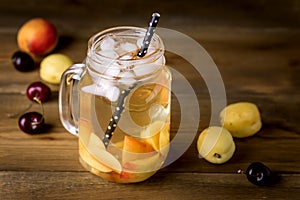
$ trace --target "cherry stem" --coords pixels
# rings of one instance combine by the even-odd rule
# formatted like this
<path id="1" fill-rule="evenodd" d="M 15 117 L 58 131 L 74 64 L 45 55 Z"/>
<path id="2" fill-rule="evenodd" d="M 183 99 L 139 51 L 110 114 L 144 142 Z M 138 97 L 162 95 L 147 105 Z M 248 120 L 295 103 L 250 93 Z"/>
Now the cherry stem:
<path id="1" fill-rule="evenodd" d="M 42 119 L 41 117 L 40 121 L 36 122 L 33 122 L 30 124 L 35 125 L 42 123 L 44 119 L 44 108 L 42 103 L 38 97 L 37 96 L 37 95 L 32 99 L 39 104 L 42 111 Z"/>
<path id="2" fill-rule="evenodd" d="M 42 103 L 38 97 L 38 95 L 37 93 L 33 99 L 33 101 L 37 102 L 39 104 L 42 111 L 42 119 L 41 117 L 40 121 L 36 122 L 33 122 L 30 124 L 35 125 L 42 123 L 42 122 L 44 119 L 44 108 Z M 32 101 L 26 108 L 21 111 L 17 113 L 9 113 L 6 115 L 10 118 L 14 118 L 27 111 L 32 107 L 33 103 Z"/>
<path id="3" fill-rule="evenodd" d="M 15 113 L 9 113 L 6 115 L 10 118 L 14 118 L 27 111 L 32 107 L 33 103 L 32 101 L 26 108 L 19 112 Z"/>
<path id="4" fill-rule="evenodd" d="M 253 174 L 250 176 L 255 177 L 260 177 L 263 175 L 260 173 L 256 173 L 258 174 Z M 244 171 L 240 169 L 236 172 L 239 174 L 246 174 L 245 171 Z"/>

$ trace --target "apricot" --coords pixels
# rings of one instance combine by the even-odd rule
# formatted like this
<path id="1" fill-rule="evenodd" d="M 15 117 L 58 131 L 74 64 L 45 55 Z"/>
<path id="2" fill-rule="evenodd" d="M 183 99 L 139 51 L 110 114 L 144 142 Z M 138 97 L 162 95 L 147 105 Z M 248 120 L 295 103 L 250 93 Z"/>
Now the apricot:
<path id="1" fill-rule="evenodd" d="M 18 32 L 17 37 L 17 42 L 20 49 L 20 50 L 30 54 L 34 56 L 42 56 L 46 54 L 51 52 L 56 46 L 58 42 L 58 35 L 56 27 L 49 21 L 45 19 L 41 18 L 33 18 L 22 25 Z"/>

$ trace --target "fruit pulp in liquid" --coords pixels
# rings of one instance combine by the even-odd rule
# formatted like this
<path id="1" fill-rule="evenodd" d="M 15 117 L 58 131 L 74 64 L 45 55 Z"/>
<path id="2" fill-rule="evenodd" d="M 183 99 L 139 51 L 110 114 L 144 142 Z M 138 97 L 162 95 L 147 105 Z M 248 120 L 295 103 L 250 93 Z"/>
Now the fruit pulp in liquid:
<path id="1" fill-rule="evenodd" d="M 106 149 L 102 141 L 103 137 L 113 113 L 115 111 L 117 102 L 110 102 L 107 98 L 93 94 L 81 91 L 80 96 L 79 142 L 80 163 L 91 172 L 108 180 L 123 183 L 143 181 L 155 173 L 162 165 L 167 156 L 170 138 L 170 89 L 162 84 L 150 83 L 133 88 L 125 99 L 124 106 L 121 116 L 113 133 L 110 143 Z"/>

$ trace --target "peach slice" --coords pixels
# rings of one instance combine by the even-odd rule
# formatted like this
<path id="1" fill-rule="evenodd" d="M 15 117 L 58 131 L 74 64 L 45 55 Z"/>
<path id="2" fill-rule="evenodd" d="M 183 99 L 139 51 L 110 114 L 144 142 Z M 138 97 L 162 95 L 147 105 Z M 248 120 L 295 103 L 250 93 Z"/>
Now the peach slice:
<path id="1" fill-rule="evenodd" d="M 165 155 L 167 154 L 169 150 L 170 136 L 170 123 L 165 123 L 165 125 L 161 131 L 159 135 L 159 149 L 162 154 Z"/>
<path id="2" fill-rule="evenodd" d="M 170 103 L 170 95 L 171 93 L 168 88 L 164 87 L 163 86 L 163 90 L 162 88 L 160 99 L 161 99 L 160 102 L 162 105 L 166 105 Z"/>
<path id="3" fill-rule="evenodd" d="M 79 119 L 79 123 L 78 121 L 79 127 L 79 134 L 78 136 L 79 138 L 86 147 L 89 141 L 90 135 L 90 133 L 94 131 L 93 130 L 88 121 L 84 119 Z"/>
<path id="4" fill-rule="evenodd" d="M 89 148 L 88 150 L 91 155 L 101 164 L 106 166 L 119 173 L 122 171 L 122 167 L 120 163 L 116 157 L 115 157 L 111 154 L 105 150 L 99 149 L 91 149 Z"/>
<path id="5" fill-rule="evenodd" d="M 159 169 L 162 164 L 162 158 L 159 153 L 155 153 L 154 155 L 148 156 L 144 158 L 136 160 L 125 162 L 123 165 L 124 169 L 122 170 L 126 172 L 143 173 L 146 173 L 156 171 Z"/>
<path id="6" fill-rule="evenodd" d="M 129 136 L 125 136 L 124 139 L 124 143 L 123 150 L 126 151 L 134 153 L 145 153 L 152 152 L 154 150 L 151 145 L 148 144 L 148 143 L 137 140 Z"/>
<path id="7" fill-rule="evenodd" d="M 137 140 L 131 137 L 125 135 L 124 142 L 122 157 L 122 162 L 125 163 L 132 160 L 140 159 L 140 158 L 149 155 L 147 154 L 155 151 L 151 145 L 145 142 Z"/>
<path id="8" fill-rule="evenodd" d="M 119 141 L 115 143 L 114 146 L 120 149 L 123 149 L 124 143 L 124 141 Z"/>
<path id="9" fill-rule="evenodd" d="M 120 163 L 117 158 L 107 151 L 106 151 L 105 147 L 103 143 L 98 136 L 93 133 L 91 133 L 90 139 L 87 148 L 88 152 L 99 162 L 104 165 L 110 168 L 119 173 L 122 171 L 122 167 Z"/>
<path id="10" fill-rule="evenodd" d="M 90 166 L 96 168 L 100 171 L 104 172 L 108 172 L 113 170 L 119 173 L 122 171 L 122 167 L 119 161 L 113 155 L 106 151 L 106 149 L 102 141 L 93 131 L 87 120 L 81 119 L 80 118 L 79 123 L 80 130 L 79 137 L 80 145 L 82 146 L 80 150 L 81 156 L 83 160 L 87 162 Z M 87 149 L 85 150 L 81 149 L 83 148 Z"/>
<path id="11" fill-rule="evenodd" d="M 91 131 L 89 140 L 88 144 L 89 150 L 90 148 L 95 149 L 101 149 L 105 150 L 105 146 L 101 139 L 94 133 L 92 132 Z"/>
<path id="12" fill-rule="evenodd" d="M 97 160 L 90 154 L 89 154 L 84 146 L 80 140 L 79 141 L 79 153 L 81 158 L 90 166 L 98 170 L 99 171 L 106 173 L 113 171 L 112 169 L 104 165 Z"/>
<path id="13" fill-rule="evenodd" d="M 146 130 L 141 133 L 141 137 L 146 139 L 143 140 L 152 146 L 154 150 L 159 151 L 164 151 L 168 149 L 167 145 L 169 144 L 170 140 L 169 123 L 167 123 L 160 121 L 156 121 L 150 125 Z M 162 153 L 165 154 L 169 151 Z"/>
<path id="14" fill-rule="evenodd" d="M 155 121 L 155 122 L 149 125 L 145 130 L 141 132 L 141 137 L 145 139 L 143 140 L 152 146 L 154 150 L 159 151 L 160 147 L 159 145 L 160 137 L 160 133 L 164 126 L 164 122 L 160 121 Z"/>

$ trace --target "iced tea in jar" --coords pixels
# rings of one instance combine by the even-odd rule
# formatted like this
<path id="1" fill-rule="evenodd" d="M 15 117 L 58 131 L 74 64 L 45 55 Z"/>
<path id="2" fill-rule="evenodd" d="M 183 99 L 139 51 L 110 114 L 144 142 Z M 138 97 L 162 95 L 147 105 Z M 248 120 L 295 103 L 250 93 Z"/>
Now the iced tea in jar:
<path id="1" fill-rule="evenodd" d="M 134 27 L 115 27 L 101 32 L 91 37 L 88 43 L 87 55 L 84 63 L 71 66 L 63 75 L 60 87 L 59 100 L 60 117 L 63 125 L 70 132 L 79 138 L 79 160 L 84 167 L 91 172 L 107 180 L 122 183 L 139 182 L 145 180 L 154 174 L 163 164 L 168 154 L 170 138 L 170 121 L 171 75 L 165 63 L 164 46 L 160 37 L 154 33 L 146 54 L 142 57 L 136 56 L 140 49 L 147 30 L 142 28 Z"/>

